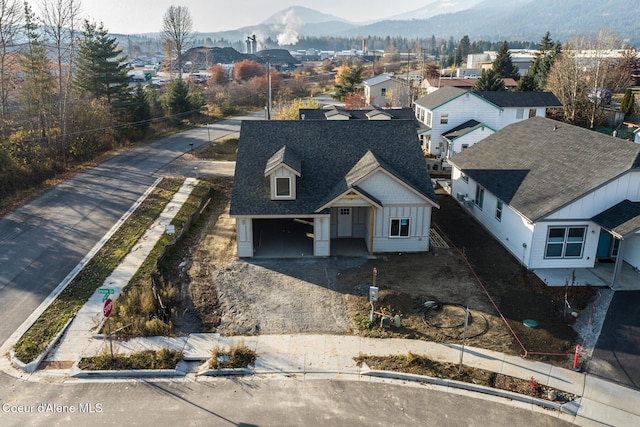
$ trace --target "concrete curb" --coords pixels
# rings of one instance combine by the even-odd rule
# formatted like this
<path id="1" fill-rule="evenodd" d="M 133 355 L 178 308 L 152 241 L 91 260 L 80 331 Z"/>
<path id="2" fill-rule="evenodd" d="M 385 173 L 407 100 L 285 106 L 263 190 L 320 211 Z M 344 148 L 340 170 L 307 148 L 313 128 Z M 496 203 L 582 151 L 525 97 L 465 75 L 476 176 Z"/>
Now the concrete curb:
<path id="1" fill-rule="evenodd" d="M 40 364 L 65 333 L 68 327 L 72 322 L 75 318 L 75 313 L 66 323 L 63 327 L 54 338 L 47 346 L 43 352 L 33 361 L 26 364 L 20 360 L 15 356 L 15 352 L 13 348 L 11 348 L 10 353 L 11 363 L 16 367 L 26 372 L 31 373 L 35 372 Z"/>
<path id="2" fill-rule="evenodd" d="M 575 401 L 562 404 L 505 390 L 453 380 L 391 371 L 368 370 L 363 370 L 360 375 L 382 378 L 396 379 L 417 382 L 422 382 L 450 388 L 455 388 L 478 393 L 488 394 L 502 398 L 521 402 L 526 404 L 530 404 L 576 416 L 579 405 L 575 406 Z"/>
<path id="3" fill-rule="evenodd" d="M 254 375 L 254 370 L 250 368 L 224 368 L 222 369 L 207 369 L 200 371 L 196 373 L 196 377 L 201 376 L 217 376 L 215 377 L 224 376 L 250 376 Z"/>
<path id="4" fill-rule="evenodd" d="M 79 363 L 82 358 L 80 356 L 76 361 L 70 370 L 69 376 L 73 378 L 81 378 L 85 379 L 90 378 L 106 378 L 110 379 L 117 378 L 143 378 L 166 377 L 182 377 L 186 376 L 186 371 L 182 370 L 177 367 L 174 369 L 164 369 L 132 370 L 84 370 L 78 367 Z M 180 361 L 177 366 L 180 366 Z"/>

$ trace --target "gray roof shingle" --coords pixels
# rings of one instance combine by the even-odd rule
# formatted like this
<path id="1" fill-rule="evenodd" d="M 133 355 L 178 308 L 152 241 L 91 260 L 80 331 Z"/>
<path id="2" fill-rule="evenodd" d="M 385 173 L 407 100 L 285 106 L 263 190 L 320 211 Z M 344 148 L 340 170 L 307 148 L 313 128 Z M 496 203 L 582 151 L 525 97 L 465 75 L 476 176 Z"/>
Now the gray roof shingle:
<path id="1" fill-rule="evenodd" d="M 596 216 L 592 218 L 592 221 L 608 230 L 612 231 L 623 237 L 624 237 L 640 229 L 640 202 L 632 202 L 628 200 L 624 200 Z"/>
<path id="2" fill-rule="evenodd" d="M 640 145 L 582 128 L 540 117 L 535 117 L 508 126 L 452 157 L 449 161 L 484 187 L 504 196 L 511 206 L 531 221 L 536 221 L 612 180 L 631 169 L 637 168 L 640 154 Z M 496 190 L 499 185 L 505 189 Z"/>
<path id="3" fill-rule="evenodd" d="M 483 92 L 477 92 L 476 94 L 494 104 L 500 107 L 507 108 L 516 108 L 520 107 L 524 108 L 531 107 L 562 108 L 563 106 L 556 96 L 551 92 L 542 92 L 526 91 L 522 92 L 500 91 L 487 91 Z"/>
<path id="4" fill-rule="evenodd" d="M 454 87 L 446 86 L 447 87 L 442 87 L 435 91 L 420 98 L 415 101 L 415 105 L 416 104 L 429 110 L 433 110 L 442 105 L 470 91 Z"/>
<path id="5" fill-rule="evenodd" d="M 437 206 L 437 201 L 413 123 L 407 120 L 375 121 L 342 121 L 307 120 L 303 121 L 246 121 L 242 122 L 230 211 L 230 215 L 313 215 L 327 200 L 344 189 L 356 188 L 354 179 L 365 171 L 379 166 L 394 175 Z M 284 146 L 293 151 L 300 160 L 300 176 L 297 180 L 296 200 L 270 200 L 270 180 L 264 176 L 265 164 Z"/>

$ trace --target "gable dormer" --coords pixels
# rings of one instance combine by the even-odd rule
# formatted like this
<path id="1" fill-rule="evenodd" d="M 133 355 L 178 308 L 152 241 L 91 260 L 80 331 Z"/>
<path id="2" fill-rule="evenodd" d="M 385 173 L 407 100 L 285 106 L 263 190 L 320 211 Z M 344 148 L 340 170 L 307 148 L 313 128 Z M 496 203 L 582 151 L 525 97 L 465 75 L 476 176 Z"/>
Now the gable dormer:
<path id="1" fill-rule="evenodd" d="M 270 198 L 273 200 L 296 200 L 297 178 L 301 176 L 301 163 L 298 156 L 289 148 L 283 146 L 269 158 L 265 167 L 264 176 L 269 178 L 270 186 Z"/>

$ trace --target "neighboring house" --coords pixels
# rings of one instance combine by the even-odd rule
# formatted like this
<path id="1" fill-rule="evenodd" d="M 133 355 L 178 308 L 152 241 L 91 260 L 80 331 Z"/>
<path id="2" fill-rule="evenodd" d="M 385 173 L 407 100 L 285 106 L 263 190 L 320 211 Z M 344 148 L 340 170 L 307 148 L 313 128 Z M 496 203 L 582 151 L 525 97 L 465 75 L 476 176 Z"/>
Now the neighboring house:
<path id="1" fill-rule="evenodd" d="M 320 109 L 299 109 L 299 119 L 302 120 L 410 120 L 414 122 L 416 126 L 420 125 L 415 116 L 414 110 L 408 107 L 396 108 L 378 108 L 373 106 L 369 106 L 361 109 L 346 109 L 339 106 L 329 106 L 331 107 Z"/>
<path id="2" fill-rule="evenodd" d="M 585 269 L 594 267 L 600 262 L 616 263 L 609 284 L 615 288 L 624 265 L 627 270 L 640 267 L 640 145 L 582 128 L 541 117 L 536 117 L 508 126 L 448 160 L 452 165 L 452 194 L 492 235 L 526 267 L 535 271 L 550 269 Z M 639 277 L 634 281 L 637 287 L 640 283 Z"/>
<path id="3" fill-rule="evenodd" d="M 476 140 L 469 139 L 468 146 L 478 141 L 481 135 L 487 136 L 496 131 L 501 129 L 510 124 L 533 117 L 545 117 L 547 108 L 562 108 L 561 104 L 552 92 L 512 92 L 508 91 L 490 92 L 474 92 L 453 87 L 443 87 L 414 101 L 416 118 L 428 128 L 421 132 L 420 136 L 423 148 L 427 154 L 446 158 L 453 155 L 461 150 L 461 143 L 457 146 L 453 144 L 451 140 L 442 135 L 448 135 L 470 120 L 477 121 L 479 127 L 474 128 Z"/>
<path id="4" fill-rule="evenodd" d="M 333 245 L 344 239 L 360 240 L 370 255 L 376 252 L 415 252 L 428 251 L 432 208 L 438 206 L 427 168 L 419 146 L 414 122 L 408 120 L 372 121 L 359 120 L 331 123 L 326 120 L 306 120 L 302 121 L 242 121 L 230 213 L 236 220 L 238 256 L 243 257 L 280 255 L 259 253 L 262 249 L 276 243 L 307 248 L 295 252 L 300 256 L 330 256 Z"/>
<path id="5" fill-rule="evenodd" d="M 495 132 L 494 130 L 475 120 L 470 120 L 450 130 L 442 136 L 446 143 L 447 149 L 445 157 L 450 157 L 466 149 Z"/>
<path id="6" fill-rule="evenodd" d="M 478 77 L 467 77 L 458 78 L 452 77 L 432 78 L 424 79 L 421 84 L 421 88 L 426 90 L 427 94 L 431 93 L 443 87 L 455 87 L 461 89 L 466 89 L 471 90 L 475 84 Z M 513 91 L 517 86 L 517 82 L 511 78 L 503 79 L 505 87 L 508 91 Z"/>
<path id="7" fill-rule="evenodd" d="M 391 74 L 380 74 L 364 81 L 364 95 L 366 104 L 381 107 L 401 107 L 410 105 L 409 94 L 409 82 L 398 79 Z"/>

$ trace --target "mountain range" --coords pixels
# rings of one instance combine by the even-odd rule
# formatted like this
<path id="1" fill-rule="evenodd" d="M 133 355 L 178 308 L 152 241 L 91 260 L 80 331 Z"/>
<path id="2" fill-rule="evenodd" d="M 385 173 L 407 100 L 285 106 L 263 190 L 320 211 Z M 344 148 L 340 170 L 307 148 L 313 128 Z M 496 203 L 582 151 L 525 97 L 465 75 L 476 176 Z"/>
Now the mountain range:
<path id="1" fill-rule="evenodd" d="M 602 28 L 609 28 L 623 41 L 636 45 L 640 43 L 640 33 L 638 29 L 637 8 L 628 0 L 513 0 L 507 2 L 501 0 L 450 0 L 446 1 L 431 1 L 424 6 L 411 12 L 393 15 L 393 8 L 391 2 L 389 8 L 389 18 L 381 21 L 360 23 L 348 21 L 337 16 L 323 13 L 305 7 L 293 6 L 276 13 L 261 23 L 231 31 L 199 34 L 214 39 L 245 40 L 248 35 L 256 34 L 259 40 L 270 37 L 282 46 L 292 45 L 302 36 L 335 36 L 352 37 L 375 36 L 384 37 L 429 38 L 433 35 L 437 37 L 459 39 L 466 35 L 472 40 L 497 41 L 504 40 L 514 41 L 518 40 L 539 41 L 546 32 L 550 32 L 552 39 L 564 42 L 576 35 L 594 32 Z"/>

